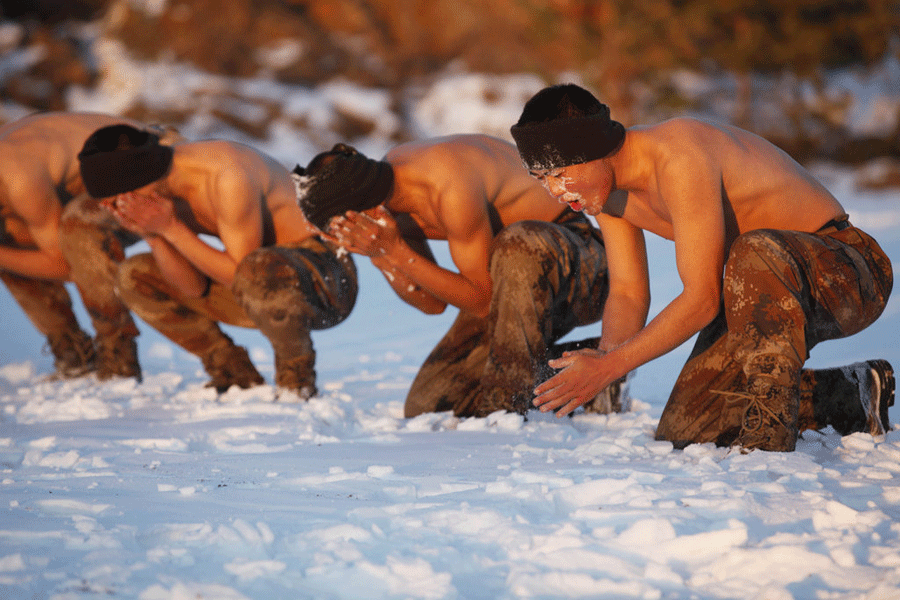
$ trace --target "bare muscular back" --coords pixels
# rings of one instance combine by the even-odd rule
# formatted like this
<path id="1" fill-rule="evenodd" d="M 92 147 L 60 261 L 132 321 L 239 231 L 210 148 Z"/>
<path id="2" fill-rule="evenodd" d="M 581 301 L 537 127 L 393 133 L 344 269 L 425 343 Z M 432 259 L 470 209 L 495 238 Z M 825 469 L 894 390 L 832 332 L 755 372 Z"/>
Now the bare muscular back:
<path id="1" fill-rule="evenodd" d="M 625 218 L 642 227 L 672 240 L 671 202 L 692 202 L 691 198 L 666 197 L 667 186 L 672 182 L 690 182 L 690 178 L 708 172 L 718 184 L 717 196 L 722 203 L 726 222 L 726 245 L 730 245 L 737 234 L 757 229 L 768 228 L 811 232 L 844 213 L 843 207 L 831 193 L 785 152 L 755 134 L 727 125 L 680 117 L 657 125 L 629 129 L 629 136 L 648 160 L 659 166 L 645 189 L 635 194 L 634 206 L 626 207 Z"/>
<path id="2" fill-rule="evenodd" d="M 77 157 L 87 137 L 98 128 L 119 123 L 126 123 L 138 127 L 144 127 L 139 123 L 127 118 L 96 113 L 70 113 L 53 112 L 33 115 L 7 124 L 0 129 L 0 163 L 4 168 L 0 170 L 0 178 L 5 179 L 9 173 L 16 172 L 21 176 L 40 178 L 42 182 L 70 195 L 81 191 Z"/>
<path id="3" fill-rule="evenodd" d="M 500 223 L 493 223 L 495 230 L 514 222 L 528 219 L 546 221 L 554 220 L 564 209 L 523 166 L 515 146 L 499 139 L 483 135 L 458 135 L 404 144 L 391 150 L 385 158 L 394 168 L 397 189 L 405 196 L 389 203 L 391 209 L 409 213 L 430 239 L 446 239 L 446 225 L 441 216 L 443 210 L 464 210 L 473 203 L 480 203 Z"/>
<path id="4" fill-rule="evenodd" d="M 250 223 L 239 218 L 246 208 L 255 212 L 262 218 L 262 245 L 293 243 L 310 237 L 312 232 L 297 204 L 295 187 L 287 169 L 273 158 L 240 143 L 217 140 L 176 143 L 175 166 L 170 181 L 176 190 L 187 190 L 179 196 L 188 204 L 179 206 L 179 217 L 196 232 L 222 236 L 224 226 L 239 228 Z M 230 214 L 238 217 L 230 220 Z M 223 184 L 229 178 L 231 183 Z"/>
<path id="5" fill-rule="evenodd" d="M 58 219 L 62 205 L 84 190 L 80 177 L 77 156 L 88 136 L 100 127 L 118 123 L 126 123 L 138 126 L 143 126 L 132 120 L 106 114 L 49 112 L 28 116 L 0 127 L 0 216 L 4 219 L 7 231 L 21 244 L 30 243 L 36 236 L 35 228 L 47 229 L 44 222 L 47 218 Z M 56 242 L 51 240 L 38 240 L 44 244 Z"/>

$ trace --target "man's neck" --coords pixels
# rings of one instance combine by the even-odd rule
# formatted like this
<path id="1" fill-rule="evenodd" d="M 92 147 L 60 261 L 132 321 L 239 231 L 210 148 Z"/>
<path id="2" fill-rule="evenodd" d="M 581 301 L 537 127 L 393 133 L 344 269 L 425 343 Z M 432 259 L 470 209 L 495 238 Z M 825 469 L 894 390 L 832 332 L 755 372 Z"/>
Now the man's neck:
<path id="1" fill-rule="evenodd" d="M 192 164 L 190 158 L 181 153 L 175 148 L 172 159 L 172 161 L 169 171 L 164 178 L 160 181 L 165 187 L 172 197 L 186 199 L 192 194 L 192 190 L 196 185 L 198 171 L 202 169 L 196 165 Z"/>
<path id="2" fill-rule="evenodd" d="M 646 188 L 647 174 L 642 166 L 643 162 L 636 159 L 634 134 L 629 130 L 621 147 L 614 155 L 608 158 L 608 163 L 613 171 L 615 189 L 631 191 L 638 191 Z"/>

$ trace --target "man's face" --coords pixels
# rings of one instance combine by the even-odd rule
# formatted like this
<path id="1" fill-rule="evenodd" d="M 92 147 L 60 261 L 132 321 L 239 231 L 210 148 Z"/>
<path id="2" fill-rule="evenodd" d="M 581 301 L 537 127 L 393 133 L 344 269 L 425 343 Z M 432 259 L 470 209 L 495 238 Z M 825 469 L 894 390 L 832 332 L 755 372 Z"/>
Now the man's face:
<path id="1" fill-rule="evenodd" d="M 608 196 L 612 190 L 611 177 L 605 174 L 606 170 L 602 168 L 602 163 L 596 163 L 591 162 L 544 170 L 531 170 L 530 174 L 539 180 L 548 192 L 562 203 L 567 203 L 574 211 L 582 211 L 590 215 L 596 215 L 601 211 Z"/>

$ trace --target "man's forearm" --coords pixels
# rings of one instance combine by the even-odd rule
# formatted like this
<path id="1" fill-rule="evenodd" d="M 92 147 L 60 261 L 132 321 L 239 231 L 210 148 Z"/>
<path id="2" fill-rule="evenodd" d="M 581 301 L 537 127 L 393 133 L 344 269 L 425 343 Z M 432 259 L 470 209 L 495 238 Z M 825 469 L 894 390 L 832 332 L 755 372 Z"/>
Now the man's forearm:
<path id="1" fill-rule="evenodd" d="M 471 281 L 461 274 L 450 271 L 420 256 L 403 242 L 393 253 L 383 255 L 383 259 L 389 267 L 407 278 L 410 282 L 426 291 L 441 301 L 480 316 L 485 316 L 489 307 L 490 299 L 490 290 L 482 291 Z"/>
<path id="2" fill-rule="evenodd" d="M 146 238 L 158 266 L 166 280 L 170 283 L 181 293 L 188 297 L 200 297 L 208 292 L 209 280 L 208 276 L 197 269 L 164 238 L 160 236 L 151 236 Z"/>
<path id="3" fill-rule="evenodd" d="M 634 336 L 613 350 L 623 365 L 624 374 L 673 350 L 696 334 L 714 318 L 717 310 L 717 303 L 692 301 L 683 294 L 676 298 Z"/>
<path id="4" fill-rule="evenodd" d="M 645 325 L 649 307 L 649 300 L 638 301 L 632 298 L 622 297 L 612 294 L 607 299 L 604 308 L 602 322 L 602 334 L 598 349 L 604 352 L 608 352 L 623 344 L 640 332 Z"/>
<path id="5" fill-rule="evenodd" d="M 67 280 L 70 272 L 69 266 L 62 256 L 53 256 L 40 250 L 14 247 L 0 245 L 0 270 L 9 272 L 17 275 L 39 279 Z"/>
<path id="6" fill-rule="evenodd" d="M 374 257 L 370 261 L 381 271 L 390 286 L 401 299 L 412 306 L 427 314 L 439 314 L 445 310 L 447 303 L 417 284 L 404 273 L 393 267 L 384 258 Z"/>
<path id="7" fill-rule="evenodd" d="M 225 252 L 212 247 L 199 238 L 197 234 L 182 223 L 178 223 L 159 235 L 169 244 L 173 251 L 177 253 L 195 269 L 223 285 L 230 286 L 235 274 L 236 262 Z"/>

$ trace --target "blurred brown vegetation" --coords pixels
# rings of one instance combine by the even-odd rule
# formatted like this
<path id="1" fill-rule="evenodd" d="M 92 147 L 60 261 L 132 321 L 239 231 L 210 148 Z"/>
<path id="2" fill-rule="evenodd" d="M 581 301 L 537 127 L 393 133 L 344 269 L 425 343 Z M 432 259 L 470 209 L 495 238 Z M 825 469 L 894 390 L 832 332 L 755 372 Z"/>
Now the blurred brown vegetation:
<path id="1" fill-rule="evenodd" d="M 733 101 L 748 108 L 754 99 L 749 77 L 754 74 L 789 75 L 797 85 L 819 85 L 825 70 L 840 67 L 870 68 L 884 58 L 900 35 L 900 0 L 570 0 L 0 0 L 0 17 L 26 25 L 20 47 L 42 46 L 44 57 L 25 71 L 0 83 L 2 95 L 36 109 L 63 109 L 67 85 L 90 86 L 98 75 L 82 32 L 72 23 L 97 22 L 103 35 L 121 40 L 136 59 L 188 62 L 210 72 L 245 78 L 265 74 L 283 82 L 310 86 L 341 76 L 365 85 L 399 89 L 439 74 L 451 65 L 486 73 L 537 73 L 552 82 L 560 72 L 577 72 L 626 123 L 646 115 L 640 104 L 677 111 L 698 108 L 671 88 L 665 75 L 679 69 L 730 74 L 737 83 Z M 900 130 L 881 140 L 835 140 L 841 134 L 822 118 L 815 137 L 808 134 L 810 128 L 798 125 L 776 140 L 801 158 L 826 153 L 856 162 L 883 155 L 900 156 Z M 274 68 L 260 59 L 260 50 L 276 48 L 286 40 L 300 43 L 301 53 Z M 783 111 L 797 120 L 819 118 L 787 105 Z M 749 118 L 743 124 L 739 108 L 735 119 L 752 130 Z M 778 138 L 777 130 L 763 133 Z"/>

